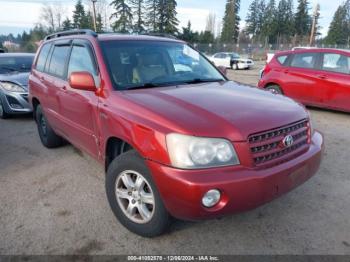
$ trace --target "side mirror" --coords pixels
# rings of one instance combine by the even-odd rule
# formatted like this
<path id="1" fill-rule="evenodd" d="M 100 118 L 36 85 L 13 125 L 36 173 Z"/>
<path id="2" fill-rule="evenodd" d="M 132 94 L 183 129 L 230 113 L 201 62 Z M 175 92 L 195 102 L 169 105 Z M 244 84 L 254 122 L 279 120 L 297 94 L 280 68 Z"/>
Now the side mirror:
<path id="1" fill-rule="evenodd" d="M 88 72 L 72 72 L 69 78 L 69 84 L 71 88 L 80 90 L 91 91 L 96 91 L 96 87 L 94 79 L 92 75 Z"/>
<path id="2" fill-rule="evenodd" d="M 218 69 L 223 75 L 227 76 L 227 68 L 223 66 L 218 66 Z"/>

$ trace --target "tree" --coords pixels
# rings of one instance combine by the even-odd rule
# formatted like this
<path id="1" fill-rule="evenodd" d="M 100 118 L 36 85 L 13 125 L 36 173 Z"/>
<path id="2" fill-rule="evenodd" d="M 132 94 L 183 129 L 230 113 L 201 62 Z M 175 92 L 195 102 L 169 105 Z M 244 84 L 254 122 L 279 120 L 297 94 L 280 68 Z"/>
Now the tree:
<path id="1" fill-rule="evenodd" d="M 212 43 L 215 41 L 215 38 L 213 34 L 209 31 L 204 31 L 199 34 L 199 42 L 203 44 L 207 44 Z"/>
<path id="2" fill-rule="evenodd" d="M 183 27 L 182 29 L 182 33 L 180 35 L 179 33 L 179 38 L 185 41 L 190 43 L 194 43 L 199 42 L 199 36 L 198 32 L 194 32 L 192 29 L 192 26 L 190 21 L 188 21 L 188 23 L 187 27 Z"/>
<path id="3" fill-rule="evenodd" d="M 134 32 L 141 33 L 145 31 L 145 23 L 144 18 L 145 14 L 144 9 L 145 11 L 145 4 L 144 0 L 131 0 L 131 6 L 134 19 Z"/>
<path id="4" fill-rule="evenodd" d="M 296 36 L 299 38 L 299 41 L 302 41 L 305 36 L 309 36 L 311 28 L 311 17 L 309 14 L 309 4 L 308 0 L 298 0 L 298 4 L 297 11 L 295 15 L 295 26 L 294 24 Z"/>
<path id="5" fill-rule="evenodd" d="M 209 31 L 210 32 L 214 35 L 215 35 L 216 19 L 216 14 L 214 13 L 209 13 L 209 14 L 206 21 L 206 26 L 205 31 Z"/>
<path id="6" fill-rule="evenodd" d="M 85 28 L 90 28 L 88 15 L 87 17 L 84 6 L 81 0 L 78 0 L 75 6 L 75 10 L 73 12 L 73 27 L 82 29 Z"/>
<path id="7" fill-rule="evenodd" d="M 294 25 L 295 25 L 294 19 L 293 4 L 293 0 L 281 0 L 278 5 L 276 13 L 276 29 L 275 34 L 277 38 L 279 39 L 275 38 L 279 43 L 288 42 L 289 42 L 294 35 L 295 31 Z"/>
<path id="8" fill-rule="evenodd" d="M 115 0 L 110 3 L 111 6 L 113 6 L 115 12 L 111 14 L 111 18 L 116 18 L 116 20 L 112 25 L 113 30 L 119 32 L 123 33 L 127 33 L 132 31 L 132 13 L 130 5 L 129 7 L 129 2 L 126 0 Z"/>
<path id="9" fill-rule="evenodd" d="M 158 8 L 159 0 L 146 0 L 146 7 L 147 15 L 148 19 L 146 19 L 146 26 L 147 26 L 149 31 L 156 32 L 158 31 Z"/>
<path id="10" fill-rule="evenodd" d="M 262 39 L 265 39 L 266 43 L 268 42 L 272 43 L 276 41 L 276 32 L 278 27 L 276 13 L 277 13 L 276 4 L 275 0 L 270 0 L 267 5 L 263 16 L 263 20 L 261 32 Z"/>
<path id="11" fill-rule="evenodd" d="M 101 13 L 98 13 L 97 17 L 96 18 L 96 28 L 98 33 L 104 32 L 103 31 L 103 26 L 104 28 L 103 19 Z"/>
<path id="12" fill-rule="evenodd" d="M 239 28 L 240 18 L 238 12 L 239 14 L 240 4 L 240 0 L 227 0 L 225 11 L 225 14 L 223 20 L 223 27 L 221 35 L 221 40 L 222 42 L 231 43 L 232 41 L 237 42 L 238 40 L 239 32 Z"/>
<path id="13" fill-rule="evenodd" d="M 178 19 L 177 18 L 177 14 L 176 7 L 177 9 L 177 4 L 176 0 L 159 0 L 157 9 L 158 23 L 158 31 L 161 33 L 174 34 L 178 32 L 177 27 L 179 23 Z"/>
<path id="14" fill-rule="evenodd" d="M 69 30 L 73 29 L 73 26 L 70 19 L 68 17 L 63 21 L 62 26 L 62 30 Z"/>
<path id="15" fill-rule="evenodd" d="M 349 18 L 349 1 L 346 1 L 344 4 L 340 5 L 335 13 L 332 21 L 329 28 L 328 34 L 325 40 L 326 45 L 327 44 L 332 44 L 343 45 L 348 44 L 349 40 L 350 33 L 349 24 L 350 19 Z"/>
<path id="16" fill-rule="evenodd" d="M 62 18 L 65 12 L 65 9 L 61 6 L 63 5 L 57 4 L 52 5 L 48 4 L 50 5 L 43 5 L 42 10 L 41 8 L 41 13 L 40 17 L 43 25 L 46 27 L 49 32 L 53 32 L 58 31 L 62 29 Z"/>
<path id="17" fill-rule="evenodd" d="M 265 7 L 265 1 L 263 0 L 253 0 L 253 1 L 250 5 L 248 10 L 248 14 L 246 20 L 246 24 L 245 33 L 247 34 L 251 34 L 253 38 L 259 39 L 258 38 L 260 37 L 264 20 L 265 16 L 264 17 Z"/>
<path id="18" fill-rule="evenodd" d="M 319 24 L 320 14 L 320 4 L 317 3 L 314 10 L 312 23 L 310 39 L 310 46 L 311 46 L 315 43 L 316 37 L 320 35 L 320 28 L 321 28 Z"/>

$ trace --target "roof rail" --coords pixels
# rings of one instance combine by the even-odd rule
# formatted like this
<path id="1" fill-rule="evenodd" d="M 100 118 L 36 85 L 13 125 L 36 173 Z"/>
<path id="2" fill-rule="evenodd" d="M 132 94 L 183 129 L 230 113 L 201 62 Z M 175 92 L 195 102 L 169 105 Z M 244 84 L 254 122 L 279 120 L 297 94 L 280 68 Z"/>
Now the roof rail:
<path id="1" fill-rule="evenodd" d="M 145 32 L 147 33 L 142 33 L 139 35 L 153 36 L 157 37 L 161 37 L 173 39 L 179 39 L 175 36 L 170 34 L 165 33 L 149 32 Z"/>
<path id="2" fill-rule="evenodd" d="M 45 37 L 44 41 L 48 40 L 65 36 L 76 35 L 90 35 L 94 37 L 96 37 L 98 36 L 97 33 L 91 30 L 87 29 L 75 29 L 71 30 L 65 31 L 55 33 L 47 36 Z"/>

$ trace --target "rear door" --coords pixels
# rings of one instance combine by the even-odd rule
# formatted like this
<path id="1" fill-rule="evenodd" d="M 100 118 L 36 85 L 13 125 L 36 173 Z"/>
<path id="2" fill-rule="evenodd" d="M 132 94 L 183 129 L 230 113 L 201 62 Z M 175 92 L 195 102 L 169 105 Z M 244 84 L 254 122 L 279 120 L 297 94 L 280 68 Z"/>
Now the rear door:
<path id="1" fill-rule="evenodd" d="M 96 121 L 97 115 L 98 96 L 94 92 L 81 90 L 72 89 L 69 85 L 68 80 L 62 83 L 62 87 L 59 96 L 61 114 L 64 120 L 64 129 L 71 141 L 79 147 L 96 157 L 98 156 L 98 145 Z M 89 72 L 94 77 L 96 86 L 100 85 L 99 76 L 95 56 L 92 48 L 87 40 L 74 40 L 72 46 L 71 52 L 67 68 L 67 78 L 68 79 L 71 73 L 76 72 Z"/>
<path id="2" fill-rule="evenodd" d="M 320 97 L 319 86 L 319 82 L 320 80 L 317 76 L 318 64 L 319 58 L 319 54 L 315 52 L 304 52 L 300 53 L 295 53 L 291 58 L 289 62 L 289 67 L 283 68 L 282 75 L 284 84 L 283 89 L 284 93 L 288 96 L 307 104 L 319 104 Z"/>
<path id="3" fill-rule="evenodd" d="M 60 90 L 62 87 L 65 80 L 66 65 L 70 50 L 70 40 L 65 40 L 63 41 L 58 41 L 53 44 L 45 69 L 45 73 L 42 78 L 43 84 L 46 86 L 47 92 L 44 105 L 44 108 L 49 121 L 55 130 L 59 130 L 60 133 L 64 133 L 63 120 L 61 114 L 59 96 Z"/>
<path id="4" fill-rule="evenodd" d="M 321 71 L 320 76 L 322 80 L 320 88 L 324 91 L 322 93 L 321 102 L 324 106 L 336 109 L 350 111 L 350 58 L 348 54 L 338 51 L 340 52 L 327 52 L 322 54 L 321 62 Z"/>

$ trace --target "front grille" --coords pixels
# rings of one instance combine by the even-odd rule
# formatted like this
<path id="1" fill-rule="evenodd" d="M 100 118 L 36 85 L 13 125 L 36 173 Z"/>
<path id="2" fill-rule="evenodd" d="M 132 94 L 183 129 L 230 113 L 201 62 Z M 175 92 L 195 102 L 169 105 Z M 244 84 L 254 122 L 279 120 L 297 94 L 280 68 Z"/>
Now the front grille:
<path id="1" fill-rule="evenodd" d="M 300 155 L 307 150 L 308 146 L 309 134 L 309 124 L 307 120 L 304 120 L 279 128 L 251 135 L 248 139 L 253 159 L 254 166 L 259 167 L 271 167 L 282 163 L 290 160 Z M 283 146 L 283 139 L 288 135 L 292 135 L 294 142 L 291 146 L 287 147 Z"/>

